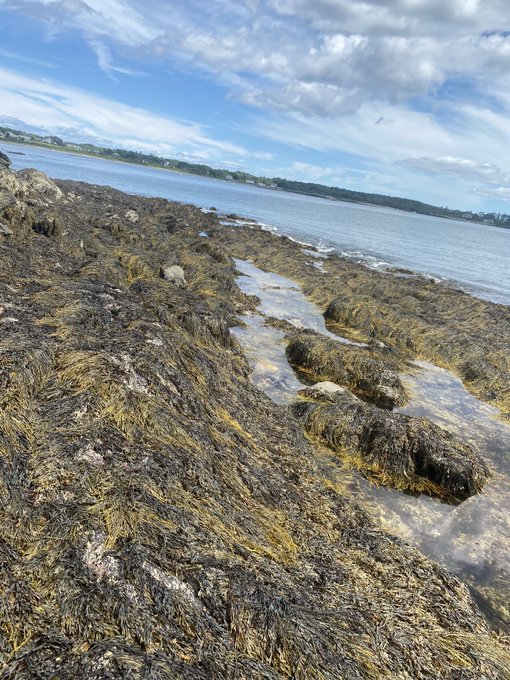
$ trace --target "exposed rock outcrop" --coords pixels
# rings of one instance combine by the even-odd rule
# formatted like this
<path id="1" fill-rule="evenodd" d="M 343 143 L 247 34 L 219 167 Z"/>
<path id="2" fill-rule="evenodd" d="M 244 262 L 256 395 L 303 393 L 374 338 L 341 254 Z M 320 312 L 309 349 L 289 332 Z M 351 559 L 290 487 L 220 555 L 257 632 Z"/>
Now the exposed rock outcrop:
<path id="1" fill-rule="evenodd" d="M 328 380 L 349 388 L 361 396 L 382 406 L 392 407 L 404 404 L 407 400 L 406 392 L 396 370 L 397 366 L 382 350 L 341 343 L 313 331 L 304 331 L 291 338 L 286 350 L 287 359 L 292 366 L 304 371 L 314 380 Z"/>
<path id="2" fill-rule="evenodd" d="M 11 166 L 11 162 L 9 158 L 6 154 L 1 151 L 0 152 L 0 167 L 9 167 Z"/>
<path id="3" fill-rule="evenodd" d="M 382 410 L 357 398 L 346 390 L 336 391 L 333 395 L 329 394 L 326 399 L 334 403 L 296 402 L 291 410 L 302 421 L 306 431 L 324 441 L 327 445 L 345 456 L 353 466 L 378 476 L 381 481 L 396 488 L 427 492 L 455 502 L 461 501 L 481 491 L 490 474 L 487 466 L 469 445 L 462 443 L 450 433 L 425 419 Z M 321 398 L 321 390 L 311 387 L 303 392 L 304 397 Z"/>

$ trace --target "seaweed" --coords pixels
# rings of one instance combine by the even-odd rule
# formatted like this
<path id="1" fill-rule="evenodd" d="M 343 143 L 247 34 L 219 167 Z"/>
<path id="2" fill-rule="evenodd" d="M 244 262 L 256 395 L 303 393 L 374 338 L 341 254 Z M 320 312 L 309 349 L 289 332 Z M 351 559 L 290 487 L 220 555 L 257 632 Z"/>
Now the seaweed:
<path id="1" fill-rule="evenodd" d="M 235 268 L 228 257 L 196 247 L 200 231 L 220 226 L 218 220 L 191 206 L 123 194 L 112 189 L 73 182 L 52 183 L 48 178 L 2 170 L 0 187 L 16 200 L 1 213 L 13 234 L 2 238 L 0 265 L 0 407 L 0 677 L 4 680 L 204 679 L 213 678 L 252 679 L 420 678 L 473 676 L 495 679 L 510 677 L 507 641 L 493 634 L 463 584 L 411 548 L 384 533 L 326 478 L 298 424 L 250 384 L 248 363 L 227 333 L 245 299 L 235 284 Z M 159 277 L 161 265 L 177 261 L 186 274 L 187 288 L 177 288 Z M 32 227 L 46 217 L 55 216 L 66 228 L 41 234 Z"/>
<path id="2" fill-rule="evenodd" d="M 304 372 L 309 379 L 316 381 L 331 381 L 348 388 L 359 396 L 380 406 L 390 408 L 406 404 L 408 397 L 398 374 L 399 364 L 381 350 L 340 343 L 311 330 L 292 335 L 286 349 L 286 354 L 290 364 Z"/>
<path id="3" fill-rule="evenodd" d="M 296 402 L 292 408 L 293 414 L 302 419 L 307 432 L 322 439 L 327 445 L 340 453 L 350 466 L 362 470 L 378 482 L 404 490 L 429 493 L 449 502 L 457 503 L 481 491 L 490 474 L 486 463 L 469 445 L 461 443 L 450 433 L 424 418 L 418 418 L 398 413 L 391 413 L 361 401 L 347 391 L 341 390 L 328 397 L 327 403 L 307 402 Z M 313 399 L 316 395 L 313 388 L 302 391 L 305 398 L 309 393 Z"/>

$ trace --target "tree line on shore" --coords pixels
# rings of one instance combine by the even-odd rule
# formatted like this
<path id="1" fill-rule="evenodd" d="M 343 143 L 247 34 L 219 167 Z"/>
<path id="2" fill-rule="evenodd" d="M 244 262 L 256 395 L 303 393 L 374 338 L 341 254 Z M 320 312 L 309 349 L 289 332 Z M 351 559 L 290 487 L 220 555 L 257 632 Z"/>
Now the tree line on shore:
<path id="1" fill-rule="evenodd" d="M 417 200 L 352 190 L 315 183 L 292 180 L 276 177 L 270 178 L 254 175 L 243 171 L 212 167 L 202 163 L 197 163 L 126 149 L 101 147 L 88 143 L 75 143 L 67 142 L 55 135 L 44 136 L 0 126 L 0 139 L 10 142 L 30 144 L 90 155 L 112 160 L 117 160 L 137 164 L 163 168 L 189 174 L 245 183 L 274 190 L 282 190 L 336 200 L 373 205 L 438 217 L 489 224 L 510 229 L 510 214 L 491 212 L 477 212 L 458 210 L 431 205 Z"/>

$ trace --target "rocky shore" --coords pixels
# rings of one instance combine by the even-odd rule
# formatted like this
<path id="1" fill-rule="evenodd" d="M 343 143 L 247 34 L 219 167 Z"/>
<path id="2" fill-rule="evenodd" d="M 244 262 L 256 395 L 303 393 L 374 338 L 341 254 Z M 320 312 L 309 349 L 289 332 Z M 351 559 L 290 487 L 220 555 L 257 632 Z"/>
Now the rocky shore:
<path id="1" fill-rule="evenodd" d="M 328 277 L 309 265 L 299 246 L 256 229 L 222 226 L 217 216 L 190 206 L 124 194 L 109 188 L 73 182 L 53 182 L 37 171 L 12 172 L 0 156 L 0 500 L 0 677 L 10 680 L 230 678 L 320 680 L 379 678 L 469 680 L 510 678 L 508 639 L 491 631 L 463 583 L 401 541 L 383 532 L 323 471 L 298 419 L 252 386 L 247 361 L 229 330 L 255 302 L 238 290 L 233 256 L 253 258 L 258 264 L 298 279 L 325 308 L 336 299 L 331 319 L 357 340 L 377 339 L 395 348 L 391 360 L 397 368 L 417 354 L 439 357 L 441 362 L 461 369 L 469 388 L 508 409 L 508 311 L 420 280 L 377 275 L 338 260 L 327 263 Z"/>
<path id="2" fill-rule="evenodd" d="M 376 271 L 350 260 L 334 255 L 323 261 L 320 269 L 308 249 L 286 237 L 277 237 L 270 232 L 248 226 L 240 226 L 235 229 L 216 228 L 211 235 L 238 258 L 252 260 L 258 267 L 288 277 L 301 284 L 305 293 L 323 308 L 330 328 L 351 339 L 367 342 L 375 339 L 388 345 L 392 350 L 392 357 L 405 372 L 410 359 L 421 358 L 454 371 L 462 378 L 467 389 L 481 399 L 499 408 L 510 420 L 510 307 L 485 301 L 418 275 Z"/>

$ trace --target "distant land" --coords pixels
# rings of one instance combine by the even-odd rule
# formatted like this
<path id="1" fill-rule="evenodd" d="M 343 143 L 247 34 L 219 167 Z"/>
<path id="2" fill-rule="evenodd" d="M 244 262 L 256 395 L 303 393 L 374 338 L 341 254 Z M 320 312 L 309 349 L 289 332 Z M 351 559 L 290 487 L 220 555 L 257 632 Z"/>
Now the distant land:
<path id="1" fill-rule="evenodd" d="M 427 204 L 416 200 L 372 193 L 367 193 L 319 184 L 292 180 L 276 177 L 270 178 L 253 175 L 242 171 L 214 168 L 204 164 L 193 163 L 125 149 L 101 147 L 88 143 L 76 143 L 68 142 L 55 135 L 42 135 L 0 126 L 0 139 L 10 143 L 26 144 L 100 158 L 165 169 L 178 172 L 242 183 L 273 190 L 280 190 L 309 195 L 332 200 L 337 200 L 390 208 L 415 213 L 450 219 L 486 224 L 510 229 L 510 214 L 463 211 Z"/>

